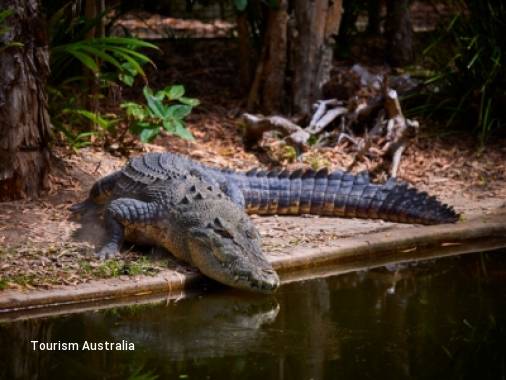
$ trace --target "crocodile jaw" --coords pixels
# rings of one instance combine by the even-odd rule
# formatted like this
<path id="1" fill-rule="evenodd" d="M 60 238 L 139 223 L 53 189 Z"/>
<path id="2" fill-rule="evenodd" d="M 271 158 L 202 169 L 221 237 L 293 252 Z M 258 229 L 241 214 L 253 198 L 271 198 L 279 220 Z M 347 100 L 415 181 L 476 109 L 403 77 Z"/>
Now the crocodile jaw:
<path id="1" fill-rule="evenodd" d="M 261 269 L 257 267 L 248 267 L 241 263 L 241 269 L 236 268 L 233 270 L 229 267 L 222 265 L 219 267 L 217 262 L 212 263 L 208 261 L 205 265 L 202 261 L 198 266 L 201 271 L 207 276 L 223 284 L 239 289 L 260 293 L 271 294 L 279 287 L 280 281 L 276 272 L 272 268 L 265 268 Z"/>
<path id="2" fill-rule="evenodd" d="M 188 238 L 191 261 L 203 274 L 219 282 L 232 287 L 260 293 L 272 293 L 278 288 L 280 281 L 277 274 L 262 253 L 259 240 L 243 237 L 248 244 L 239 244 L 232 239 L 220 235 L 211 230 L 204 228 L 192 229 Z"/>

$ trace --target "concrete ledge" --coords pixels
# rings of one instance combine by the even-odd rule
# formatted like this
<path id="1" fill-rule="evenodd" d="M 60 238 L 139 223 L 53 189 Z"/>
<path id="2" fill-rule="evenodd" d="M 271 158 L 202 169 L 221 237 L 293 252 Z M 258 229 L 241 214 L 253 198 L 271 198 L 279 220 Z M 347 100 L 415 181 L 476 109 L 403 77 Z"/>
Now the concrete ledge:
<path id="1" fill-rule="evenodd" d="M 325 247 L 313 249 L 296 249 L 288 255 L 267 255 L 280 275 L 283 283 L 380 266 L 400 262 L 424 260 L 438 257 L 493 249 L 506 246 L 506 214 L 496 214 L 477 218 L 473 220 L 452 225 L 420 226 L 341 239 Z M 117 306 L 119 300 L 137 300 L 159 294 L 164 298 L 169 298 L 185 296 L 183 292 L 207 281 L 203 276 L 193 273 L 179 273 L 167 270 L 152 277 L 130 277 L 126 279 L 118 278 L 96 281 L 73 287 L 69 286 L 48 290 L 39 290 L 23 292 L 11 290 L 0 292 L 0 319 L 5 319 L 10 314 L 20 315 L 24 313 L 42 315 L 52 314 L 51 309 L 58 313 L 77 308 L 80 312 L 87 303 L 89 308 L 96 308 L 95 302 L 106 302 Z"/>

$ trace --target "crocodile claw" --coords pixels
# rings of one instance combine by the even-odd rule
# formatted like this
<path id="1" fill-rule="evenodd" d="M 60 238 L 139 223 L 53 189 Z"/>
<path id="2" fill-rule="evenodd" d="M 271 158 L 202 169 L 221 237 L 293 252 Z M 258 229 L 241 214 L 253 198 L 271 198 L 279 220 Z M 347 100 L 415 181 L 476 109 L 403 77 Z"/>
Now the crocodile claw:
<path id="1" fill-rule="evenodd" d="M 107 244 L 99 250 L 96 254 L 99 259 L 104 260 L 117 256 L 119 254 L 119 250 L 117 245 L 115 244 Z"/>

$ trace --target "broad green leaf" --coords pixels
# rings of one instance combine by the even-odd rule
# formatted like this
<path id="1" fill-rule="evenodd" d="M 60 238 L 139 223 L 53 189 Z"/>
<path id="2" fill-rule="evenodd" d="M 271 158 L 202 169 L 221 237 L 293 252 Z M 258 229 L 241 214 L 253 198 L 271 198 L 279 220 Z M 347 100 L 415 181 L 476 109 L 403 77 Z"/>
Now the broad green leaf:
<path id="1" fill-rule="evenodd" d="M 148 104 L 148 108 L 154 116 L 158 117 L 163 119 L 165 116 L 165 108 L 161 101 L 154 96 L 152 91 L 149 87 L 145 86 L 143 92 L 145 97 Z"/>
<path id="2" fill-rule="evenodd" d="M 144 143 L 152 141 L 159 133 L 160 130 L 159 127 L 155 127 L 157 128 L 143 128 L 139 135 L 140 140 Z"/>
<path id="3" fill-rule="evenodd" d="M 132 75 L 126 74 L 119 74 L 118 77 L 119 80 L 125 84 L 130 87 L 132 86 L 134 82 L 134 78 Z"/>
<path id="4" fill-rule="evenodd" d="M 149 97 L 147 96 L 153 96 L 153 93 L 150 87 L 146 86 L 144 86 L 143 91 L 143 93 L 146 99 Z"/>
<path id="5" fill-rule="evenodd" d="M 125 102 L 120 105 L 120 107 L 126 110 L 127 115 L 132 117 L 137 120 L 142 121 L 146 116 L 147 118 L 147 112 L 144 106 L 137 103 L 131 102 Z"/>
<path id="6" fill-rule="evenodd" d="M 155 98 L 161 102 L 163 101 L 167 94 L 166 94 L 164 90 L 159 90 L 161 91 L 158 91 L 153 95 L 154 97 Z"/>
<path id="7" fill-rule="evenodd" d="M 189 130 L 184 127 L 183 123 L 176 121 L 175 124 L 175 130 L 174 134 L 186 140 L 194 141 L 194 138 L 192 134 Z"/>
<path id="8" fill-rule="evenodd" d="M 129 73 L 130 75 L 135 77 L 138 73 L 137 72 L 129 62 L 125 62 L 121 64 L 121 67 L 124 71 Z"/>
<path id="9" fill-rule="evenodd" d="M 181 103 L 194 107 L 199 105 L 200 103 L 201 102 L 197 99 L 193 98 L 182 97 L 178 99 L 180 103 Z"/>
<path id="10" fill-rule="evenodd" d="M 174 133 L 176 129 L 174 124 L 173 120 L 168 119 L 163 121 L 163 127 L 166 131 L 170 133 Z"/>
<path id="11" fill-rule="evenodd" d="M 179 99 L 184 95 L 185 91 L 185 90 L 184 86 L 180 85 L 169 86 L 168 90 L 168 92 L 166 88 L 165 90 L 170 101 L 171 100 L 175 100 Z"/>
<path id="12" fill-rule="evenodd" d="M 180 120 L 187 116 L 187 115 L 191 113 L 192 107 L 188 105 L 180 104 L 176 105 L 173 105 L 168 108 L 169 114 L 172 117 Z"/>

